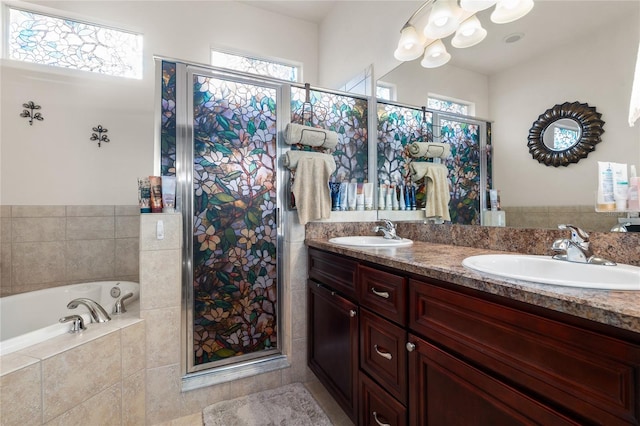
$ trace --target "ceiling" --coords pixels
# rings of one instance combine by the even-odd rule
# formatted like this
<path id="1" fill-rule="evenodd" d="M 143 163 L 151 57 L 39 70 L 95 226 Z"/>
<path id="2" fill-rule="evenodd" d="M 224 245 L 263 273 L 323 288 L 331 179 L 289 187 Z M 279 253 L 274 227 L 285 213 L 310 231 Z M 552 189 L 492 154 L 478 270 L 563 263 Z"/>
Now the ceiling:
<path id="1" fill-rule="evenodd" d="M 540 55 L 546 50 L 574 42 L 600 26 L 608 25 L 616 20 L 640 14 L 640 0 L 536 0 L 534 8 L 529 14 L 517 21 L 507 24 L 493 24 L 488 18 L 493 8 L 480 12 L 478 16 L 488 33 L 486 39 L 478 45 L 465 49 L 452 48 L 449 41 L 452 36 L 444 40 L 448 50 L 452 57 L 450 64 L 489 75 Z M 243 3 L 265 10 L 317 23 L 321 22 L 338 3 L 351 0 L 316 1 L 312 0 L 292 0 L 276 1 L 264 0 L 244 1 Z M 507 44 L 503 39 L 514 33 L 520 33 L 524 36 L 517 43 Z M 377 0 L 387 3 L 389 8 L 395 7 L 393 0 Z M 399 34 L 401 23 L 394 34 Z M 416 8 L 422 3 L 416 2 Z"/>

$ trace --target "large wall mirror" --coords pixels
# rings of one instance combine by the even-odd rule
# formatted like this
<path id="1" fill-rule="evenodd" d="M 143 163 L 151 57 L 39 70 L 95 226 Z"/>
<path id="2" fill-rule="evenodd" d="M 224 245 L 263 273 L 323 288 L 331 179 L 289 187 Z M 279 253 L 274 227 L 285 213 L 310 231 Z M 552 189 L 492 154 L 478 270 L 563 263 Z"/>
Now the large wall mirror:
<path id="1" fill-rule="evenodd" d="M 565 0 L 536 1 L 533 10 L 523 18 L 512 23 L 499 25 L 490 22 L 491 9 L 478 13 L 479 18 L 489 35 L 480 44 L 466 49 L 452 48 L 449 37 L 443 41 L 451 57 L 449 64 L 428 70 L 420 66 L 420 59 L 403 63 L 377 79 L 395 88 L 397 102 L 409 105 L 425 105 L 429 95 L 440 95 L 472 102 L 474 109 L 471 115 L 491 122 L 491 150 L 495 188 L 501 190 L 501 204 L 507 212 L 507 226 L 555 229 L 558 223 L 576 223 L 589 230 L 608 231 L 617 221 L 617 217 L 595 213 L 595 189 L 597 185 L 597 161 L 614 161 L 640 164 L 640 143 L 629 143 L 640 140 L 640 130 L 627 125 L 629 101 L 640 34 L 637 25 L 640 15 L 640 1 L 599 0 L 580 2 Z M 527 145 L 531 125 L 542 112 L 568 101 L 598 108 L 586 121 L 582 117 L 590 111 L 578 106 L 569 107 L 566 120 L 553 121 L 553 126 L 541 128 L 536 147 L 550 157 L 550 165 L 554 165 L 554 158 L 570 162 L 580 160 L 569 167 L 541 167 L 532 157 Z M 545 130 L 558 133 L 568 148 L 546 136 Z M 592 57 L 594 50 L 604 57 L 586 64 L 584 59 Z M 601 131 L 606 120 L 606 134 Z"/>
<path id="2" fill-rule="evenodd" d="M 596 144 L 600 143 L 604 122 L 601 118 L 601 114 L 597 112 L 596 108 L 580 102 L 565 102 L 548 109 L 538 117 L 530 129 L 527 144 L 529 151 L 534 159 L 543 164 L 556 167 L 577 163 L 580 159 L 585 158 L 596 148 Z"/>

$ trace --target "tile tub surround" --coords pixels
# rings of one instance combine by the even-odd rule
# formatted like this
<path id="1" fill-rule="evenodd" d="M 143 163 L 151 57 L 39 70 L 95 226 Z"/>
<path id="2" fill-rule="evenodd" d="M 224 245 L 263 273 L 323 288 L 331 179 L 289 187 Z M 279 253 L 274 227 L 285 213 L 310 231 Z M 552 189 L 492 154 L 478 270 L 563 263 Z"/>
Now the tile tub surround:
<path id="1" fill-rule="evenodd" d="M 565 223 L 577 224 L 582 228 L 589 231 L 607 232 L 618 223 L 618 218 L 626 217 L 626 213 L 616 212 L 596 212 L 594 206 L 528 206 L 524 207 L 518 206 L 503 206 L 502 207 L 506 214 L 506 223 L 508 227 L 556 229 L 558 224 Z"/>
<path id="2" fill-rule="evenodd" d="M 116 424 L 145 424 L 145 371 L 144 366 L 145 334 L 144 322 L 138 318 L 137 308 L 132 306 L 131 312 L 104 324 L 89 324 L 87 330 L 77 335 L 65 334 L 0 358 L 0 425 L 72 425 L 103 424 L 106 418 Z"/>
<path id="3" fill-rule="evenodd" d="M 4 296 L 80 282 L 107 280 L 128 280 L 138 282 L 139 269 L 138 256 L 139 224 L 139 208 L 135 206 L 116 206 L 112 205 L 96 206 L 5 206 L 0 206 L 0 295 Z"/>
<path id="4" fill-rule="evenodd" d="M 540 229 L 485 227 L 465 225 L 445 225 L 425 224 L 421 222 L 396 222 L 397 234 L 401 237 L 419 241 L 492 250 L 538 255 L 552 255 L 551 245 L 556 239 L 569 237 L 569 231 Z M 640 233 L 589 232 L 590 238 L 590 247 L 595 255 L 621 263 L 640 266 Z M 374 235 L 373 228 L 374 222 L 355 222 L 327 223 L 311 222 L 306 225 L 306 240 L 315 239 L 328 239 L 333 237 L 349 235 Z"/>
<path id="5" fill-rule="evenodd" d="M 501 296 L 635 332 L 640 334 L 640 292 L 609 291 L 582 289 L 520 282 L 513 280 L 504 280 L 487 278 L 462 266 L 462 260 L 468 256 L 491 253 L 503 253 L 511 250 L 483 247 L 469 247 L 469 245 L 455 245 L 442 241 L 426 242 L 420 241 L 422 229 L 411 234 L 409 228 L 401 228 L 399 223 L 398 234 L 415 240 L 413 246 L 393 249 L 361 248 L 338 246 L 327 241 L 340 226 L 331 231 L 316 229 L 308 231 L 307 245 L 404 271 L 408 273 L 450 282 L 481 291 Z M 448 241 L 460 239 L 464 235 L 465 241 L 491 241 L 495 246 L 500 239 L 492 239 L 486 234 L 486 230 L 479 229 L 475 234 L 476 240 L 471 239 L 473 231 L 456 229 L 459 225 L 428 225 L 440 229 L 429 229 L 432 239 L 437 240 L 449 235 Z M 640 235 L 629 238 L 628 233 L 615 238 L 625 238 L 625 243 L 634 244 L 629 252 L 637 264 L 639 256 L 637 252 Z M 357 232 L 359 228 L 352 226 L 346 226 L 343 231 Z M 535 241 L 530 247 L 535 251 L 537 245 Z M 621 254 L 613 249 L 609 255 Z"/>

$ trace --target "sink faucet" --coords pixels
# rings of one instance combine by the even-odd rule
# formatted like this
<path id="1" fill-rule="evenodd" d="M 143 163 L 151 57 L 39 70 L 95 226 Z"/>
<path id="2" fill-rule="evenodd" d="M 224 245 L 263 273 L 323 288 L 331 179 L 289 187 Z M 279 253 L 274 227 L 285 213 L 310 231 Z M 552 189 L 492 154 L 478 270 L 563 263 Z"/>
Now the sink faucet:
<path id="1" fill-rule="evenodd" d="M 105 310 L 100 304 L 96 302 L 91 299 L 85 298 L 77 298 L 68 303 L 67 308 L 70 309 L 75 309 L 81 304 L 87 307 L 91 316 L 93 322 L 103 323 L 111 320 L 110 316 L 109 316 Z"/>
<path id="2" fill-rule="evenodd" d="M 382 236 L 386 239 L 402 239 L 396 235 L 396 228 L 394 224 L 390 220 L 386 219 L 380 219 L 380 221 L 384 222 L 386 226 L 377 226 L 373 228 L 373 232 L 378 232 L 382 231 L 384 235 Z"/>
<path id="3" fill-rule="evenodd" d="M 613 266 L 617 263 L 598 257 L 594 256 L 589 247 L 589 236 L 587 232 L 576 226 L 568 224 L 561 224 L 557 227 L 562 230 L 571 230 L 571 235 L 570 239 L 559 239 L 554 241 L 551 248 L 557 252 L 564 252 L 564 254 L 557 254 L 553 256 L 554 259 L 580 263 L 586 263 Z"/>

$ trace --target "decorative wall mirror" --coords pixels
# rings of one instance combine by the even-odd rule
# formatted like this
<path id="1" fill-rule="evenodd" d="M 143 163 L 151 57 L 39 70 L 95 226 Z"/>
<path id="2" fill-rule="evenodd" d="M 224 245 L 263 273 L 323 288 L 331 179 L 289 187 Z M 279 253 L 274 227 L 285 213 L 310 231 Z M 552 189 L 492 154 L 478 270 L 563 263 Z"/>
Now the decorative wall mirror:
<path id="1" fill-rule="evenodd" d="M 572 163 L 576 163 L 582 158 L 586 158 L 590 152 L 595 150 L 595 145 L 600 142 L 604 123 L 596 109 L 585 103 L 573 102 L 574 103 L 565 102 L 547 110 L 537 118 L 529 132 L 528 143 L 529 151 L 534 159 L 548 166 L 567 166 Z"/>

